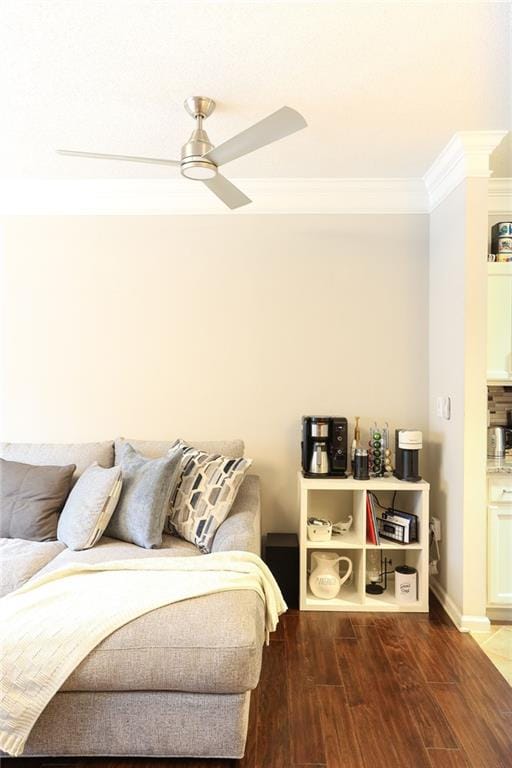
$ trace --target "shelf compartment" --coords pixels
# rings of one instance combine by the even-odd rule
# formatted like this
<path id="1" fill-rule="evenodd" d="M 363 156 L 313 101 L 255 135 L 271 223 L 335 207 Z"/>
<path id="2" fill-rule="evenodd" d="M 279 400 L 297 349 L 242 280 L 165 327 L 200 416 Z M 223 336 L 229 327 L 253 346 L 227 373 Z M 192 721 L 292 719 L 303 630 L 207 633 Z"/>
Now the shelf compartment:
<path id="1" fill-rule="evenodd" d="M 423 542 L 428 540 L 428 530 L 424 531 L 422 522 L 424 518 L 423 514 L 424 494 L 422 490 L 409 490 L 405 491 L 397 491 L 395 499 L 395 509 L 416 515 L 418 522 L 418 541 L 403 545 L 398 542 L 394 542 L 388 539 L 381 538 L 381 544 L 383 548 L 412 547 L 422 548 Z M 384 489 L 376 491 L 367 491 L 373 493 L 374 499 L 375 514 L 378 518 L 386 508 L 391 506 L 396 491 L 389 490 Z M 367 543 L 366 547 L 373 547 L 378 546 Z M 381 506 L 376 503 L 377 498 Z"/>
<path id="2" fill-rule="evenodd" d="M 312 555 L 314 551 L 320 551 L 312 549 L 307 551 L 307 600 L 311 599 L 321 609 L 331 604 L 338 606 L 350 603 L 362 604 L 364 589 L 364 553 L 362 548 L 347 549 L 343 548 L 337 548 L 334 553 L 344 557 L 348 557 L 352 562 L 352 573 L 348 580 L 341 586 L 337 596 L 331 599 L 318 598 L 313 595 L 309 586 L 309 576 L 311 572 Z M 345 575 L 348 567 L 346 562 L 342 560 L 336 567 L 341 578 Z"/>
<path id="3" fill-rule="evenodd" d="M 364 490 L 337 490 L 326 488 L 320 489 L 311 489 L 307 491 L 307 501 L 308 517 L 317 517 L 330 520 L 334 523 L 347 521 L 350 515 L 353 519 L 351 529 L 345 535 L 336 535 L 332 538 L 339 542 L 340 548 L 352 545 L 362 545 L 364 541 L 364 514 L 366 499 Z M 307 546 L 316 544 L 307 540 Z M 336 548 L 332 546 L 325 548 Z M 347 546 L 346 542 L 351 542 Z"/>
<path id="4" fill-rule="evenodd" d="M 373 610 L 374 606 L 377 610 L 387 610 L 415 611 L 426 610 L 428 606 L 428 584 L 424 584 L 425 576 L 422 570 L 422 560 L 424 554 L 418 545 L 393 545 L 389 547 L 372 547 L 372 550 L 381 549 L 385 552 L 384 556 L 391 559 L 390 570 L 394 571 L 397 566 L 407 565 L 416 569 L 417 573 L 417 600 L 410 603 L 396 601 L 395 595 L 395 578 L 394 573 L 388 574 L 387 589 L 380 595 L 370 595 L 365 592 L 364 597 L 364 604 L 368 606 L 368 610 Z M 364 576 L 366 585 L 368 581 L 366 563 L 366 552 L 365 555 L 365 567 Z"/>

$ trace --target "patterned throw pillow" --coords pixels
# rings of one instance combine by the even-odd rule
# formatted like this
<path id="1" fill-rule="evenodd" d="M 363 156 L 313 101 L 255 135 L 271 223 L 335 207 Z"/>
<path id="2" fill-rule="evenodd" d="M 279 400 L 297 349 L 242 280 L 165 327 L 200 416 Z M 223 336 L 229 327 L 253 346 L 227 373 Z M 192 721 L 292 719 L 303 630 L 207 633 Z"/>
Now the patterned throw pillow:
<path id="1" fill-rule="evenodd" d="M 193 543 L 204 553 L 209 553 L 217 529 L 227 517 L 246 473 L 252 463 L 251 459 L 226 457 L 219 454 L 210 454 L 192 447 L 178 440 L 172 450 L 178 445 L 183 448 L 181 476 L 171 501 L 171 512 L 167 524 L 167 530 L 172 534 L 176 534 Z"/>

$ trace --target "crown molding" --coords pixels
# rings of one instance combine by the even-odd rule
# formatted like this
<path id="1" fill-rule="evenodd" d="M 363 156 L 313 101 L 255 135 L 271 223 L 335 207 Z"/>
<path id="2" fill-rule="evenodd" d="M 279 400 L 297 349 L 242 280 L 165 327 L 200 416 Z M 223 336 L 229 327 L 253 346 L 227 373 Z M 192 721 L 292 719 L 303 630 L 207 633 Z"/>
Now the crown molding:
<path id="1" fill-rule="evenodd" d="M 452 175 L 446 174 L 435 188 L 434 203 L 428 193 L 426 182 L 419 178 L 387 179 L 328 178 L 318 179 L 242 179 L 234 180 L 253 200 L 252 204 L 235 211 L 228 210 L 206 189 L 180 179 L 83 179 L 79 180 L 35 179 L 0 180 L 0 215 L 270 215 L 317 214 L 334 215 L 353 214 L 380 215 L 429 214 L 464 177 L 458 163 Z M 489 213 L 510 213 L 512 209 L 512 179 L 508 178 L 489 179 Z M 485 177 L 489 174 L 481 169 L 479 175 Z"/>
<path id="2" fill-rule="evenodd" d="M 494 131 L 462 131 L 455 134 L 434 161 L 423 178 L 428 196 L 430 212 L 435 208 L 466 178 L 488 178 L 491 174 L 489 163 L 490 155 L 506 135 L 507 131 L 492 130 Z"/>
<path id="3" fill-rule="evenodd" d="M 111 179 L 49 180 L 21 179 L 0 181 L 0 214 L 7 215 L 168 215 L 207 214 L 216 215 L 302 214 L 421 214 L 428 212 L 427 197 L 422 179 L 409 178 L 385 179 L 316 178 L 236 179 L 232 180 L 253 200 L 252 204 L 231 212 L 202 185 L 178 178 L 170 179 Z"/>
<path id="4" fill-rule="evenodd" d="M 503 213 L 508 215 L 512 213 L 512 178 L 491 178 L 489 181 L 489 214 L 499 214 Z"/>

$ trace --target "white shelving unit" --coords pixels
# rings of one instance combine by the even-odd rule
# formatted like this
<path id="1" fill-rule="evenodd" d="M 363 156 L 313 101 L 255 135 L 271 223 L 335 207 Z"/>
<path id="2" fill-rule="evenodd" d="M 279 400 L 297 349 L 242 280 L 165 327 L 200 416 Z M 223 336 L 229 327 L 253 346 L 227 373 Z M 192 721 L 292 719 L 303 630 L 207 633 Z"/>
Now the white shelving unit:
<path id="1" fill-rule="evenodd" d="M 300 610 L 346 611 L 428 612 L 428 554 L 429 484 L 424 481 L 416 483 L 401 481 L 395 478 L 374 478 L 367 481 L 359 481 L 352 478 L 342 479 L 333 478 L 323 479 L 304 478 L 299 472 L 300 506 Z M 405 545 L 382 539 L 380 545 L 369 544 L 366 540 L 366 493 L 372 490 L 383 505 L 390 504 L 394 493 L 397 492 L 395 504 L 397 508 L 418 515 L 419 531 L 418 542 Z M 369 595 L 365 593 L 366 577 L 366 552 L 375 549 L 385 550 L 386 556 L 392 560 L 392 568 L 406 564 L 415 568 L 418 573 L 418 600 L 413 603 L 397 603 L 394 594 L 394 577 L 388 577 L 388 589 L 381 595 Z M 353 564 L 353 573 L 350 579 L 342 585 L 337 596 L 328 600 L 315 597 L 309 590 L 308 580 L 312 551 L 333 550 L 350 558 Z M 330 519 L 333 523 L 346 520 L 350 514 L 353 518 L 352 528 L 344 535 L 334 535 L 329 542 L 312 542 L 307 537 L 307 518 L 313 516 Z"/>

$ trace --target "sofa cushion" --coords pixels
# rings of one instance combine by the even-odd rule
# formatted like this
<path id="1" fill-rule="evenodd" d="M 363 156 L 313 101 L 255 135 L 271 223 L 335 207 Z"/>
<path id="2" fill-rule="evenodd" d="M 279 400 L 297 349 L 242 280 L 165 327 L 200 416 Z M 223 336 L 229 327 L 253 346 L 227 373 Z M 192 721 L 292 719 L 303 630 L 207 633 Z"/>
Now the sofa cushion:
<path id="1" fill-rule="evenodd" d="M 136 619 L 112 633 L 78 666 L 63 686 L 63 691 L 106 691 L 161 690 L 209 693 L 240 693 L 256 687 L 259 677 L 264 630 L 264 605 L 258 593 L 242 590 L 202 596 L 160 608 Z M 63 551 L 42 570 L 41 574 L 53 571 L 71 562 L 89 563 L 130 558 L 177 556 L 202 556 L 194 545 L 176 537 L 164 536 L 163 548 L 148 550 L 104 537 L 95 548 L 79 552 Z"/>
<path id="2" fill-rule="evenodd" d="M 138 453 L 130 444 L 126 443 L 121 453 L 122 490 L 119 501 L 106 530 L 107 535 L 148 549 L 161 546 L 163 529 L 169 507 L 169 503 L 178 481 L 181 466 L 182 450 L 179 445 L 166 456 L 156 459 L 149 459 Z"/>
<path id="3" fill-rule="evenodd" d="M 19 588 L 48 563 L 52 561 L 57 555 L 65 550 L 65 545 L 58 541 L 36 542 L 20 539 L 1 538 L 0 543 L 0 598 Z"/>
<path id="4" fill-rule="evenodd" d="M 47 541 L 56 539 L 58 516 L 62 509 L 71 487 L 72 477 L 76 465 L 58 466 L 41 466 L 0 459 L 0 537 L 17 538 L 35 541 Z"/>
<path id="5" fill-rule="evenodd" d="M 119 453 L 123 446 L 126 442 L 130 443 L 138 452 L 147 457 L 152 458 L 157 458 L 166 455 L 171 447 L 176 444 L 176 439 L 167 441 L 135 440 L 123 438 L 118 438 L 115 442 L 115 464 L 119 463 Z M 224 441 L 185 441 L 189 444 L 200 450 L 210 453 L 218 453 L 233 458 L 239 458 L 244 456 L 244 442 L 239 439 Z"/>
<path id="6" fill-rule="evenodd" d="M 57 538 L 72 550 L 88 549 L 96 544 L 103 534 L 114 512 L 120 496 L 122 486 L 121 473 L 121 468 L 117 466 L 106 468 L 100 467 L 96 462 L 85 470 L 76 483 L 67 500 L 58 521 Z"/>
<path id="7" fill-rule="evenodd" d="M 102 467 L 112 467 L 114 463 L 114 449 L 112 441 L 90 443 L 50 444 L 0 442 L 0 458 L 36 465 L 60 465 L 75 464 L 76 468 L 73 478 L 74 482 L 83 473 L 86 468 L 96 461 Z"/>
<path id="8" fill-rule="evenodd" d="M 34 578 L 54 571 L 64 567 L 71 563 L 83 563 L 90 564 L 135 558 L 162 557 L 176 556 L 180 557 L 193 556 L 202 556 L 195 546 L 177 537 L 164 534 L 162 548 L 147 550 L 130 543 L 111 538 L 107 536 L 103 536 L 95 547 L 87 550 L 77 551 L 72 551 L 66 548 L 37 573 Z"/>
<path id="9" fill-rule="evenodd" d="M 207 595 L 165 606 L 142 616 L 117 630 L 102 642 L 73 672 L 61 689 L 65 691 L 110 691 L 153 690 L 184 691 L 202 693 L 241 693 L 256 687 L 259 678 L 264 637 L 264 605 L 258 594 L 247 589 Z"/>

